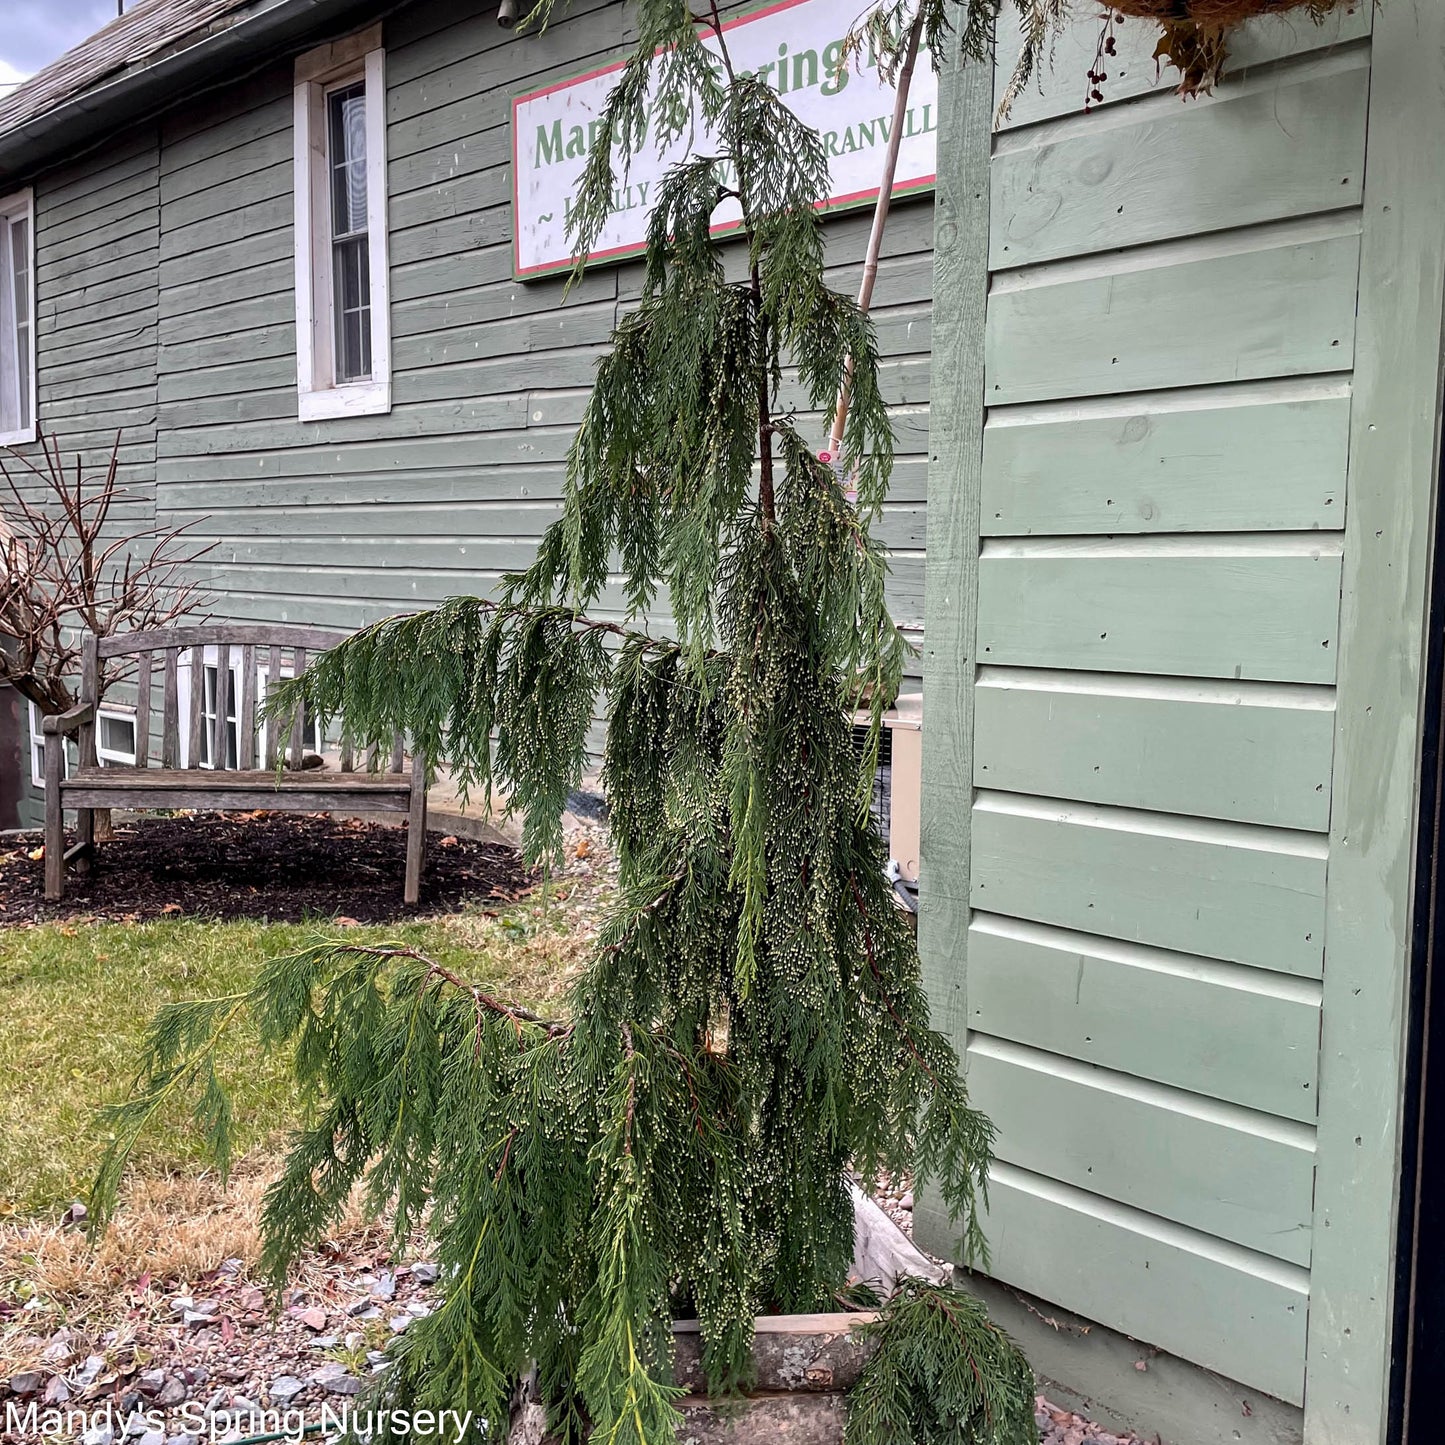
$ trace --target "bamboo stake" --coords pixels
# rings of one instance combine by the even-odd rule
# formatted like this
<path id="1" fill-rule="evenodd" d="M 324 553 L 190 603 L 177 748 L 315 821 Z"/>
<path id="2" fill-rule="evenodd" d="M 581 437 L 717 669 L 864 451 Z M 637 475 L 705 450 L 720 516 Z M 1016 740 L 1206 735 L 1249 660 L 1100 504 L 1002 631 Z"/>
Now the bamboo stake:
<path id="1" fill-rule="evenodd" d="M 903 130 L 907 115 L 909 93 L 922 30 L 922 8 L 921 4 L 910 29 L 906 54 L 898 74 L 892 125 L 866 253 L 858 297 L 858 307 L 865 313 L 869 310 L 878 268 L 883 235 L 890 207 Z M 846 361 L 843 381 L 836 408 L 826 459 L 837 464 L 840 457 L 846 420 L 850 404 L 855 361 L 850 355 Z"/>

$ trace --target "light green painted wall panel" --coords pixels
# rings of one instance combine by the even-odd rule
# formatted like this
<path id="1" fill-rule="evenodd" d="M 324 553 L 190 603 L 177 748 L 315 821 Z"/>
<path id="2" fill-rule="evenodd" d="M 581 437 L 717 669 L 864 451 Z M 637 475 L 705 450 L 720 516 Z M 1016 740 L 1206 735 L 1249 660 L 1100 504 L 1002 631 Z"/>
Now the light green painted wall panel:
<path id="1" fill-rule="evenodd" d="M 1183 546 L 1154 552 L 1106 543 L 1048 544 L 994 544 L 984 548 L 979 571 L 978 656 L 985 663 L 1317 683 L 1334 681 L 1340 574 L 1338 542 L 1307 540 L 1298 551 L 1268 541 L 1256 550 L 1199 544 L 1220 555 L 1194 555 Z"/>
<path id="2" fill-rule="evenodd" d="M 1325 232 L 1316 238 L 1288 225 L 1267 236 L 1173 243 L 1083 263 L 1053 262 L 1022 273 L 1020 286 L 995 283 L 990 295 L 986 358 L 986 395 L 991 405 L 1153 388 L 1343 370 L 1351 364 L 1359 236 L 1338 231 L 1359 223 L 1329 220 L 1303 228 Z M 1199 249 L 1232 245 L 1251 249 L 1199 255 Z M 1187 325 L 1180 314 L 1180 297 L 1199 298 L 1187 308 Z"/>
<path id="3" fill-rule="evenodd" d="M 1092 1319 L 1110 1319 L 1118 1330 L 1293 1403 L 1300 1403 L 1303 1391 L 1303 1354 L 1307 1309 L 1307 1271 L 1005 1164 L 995 1166 L 987 1225 L 994 1276 Z"/>
<path id="4" fill-rule="evenodd" d="M 1285 1118 L 1312 1124 L 1316 1114 L 1320 991 L 1317 982 L 979 912 L 969 932 L 968 1024 L 982 1034 L 1029 1043 L 1063 1057 L 1127 1070 L 1134 1075 Z"/>
<path id="5" fill-rule="evenodd" d="M 1032 673 L 1012 668 L 988 668 L 975 694 L 975 781 L 981 786 L 1093 802 L 1327 832 L 1335 719 L 1329 690 L 1196 683 L 1151 684 L 1113 674 Z"/>
<path id="6" fill-rule="evenodd" d="M 1084 78 L 1095 65 L 1098 30 L 1090 23 L 1067 25 L 1059 37 L 1049 65 L 1017 99 L 1001 129 L 1015 130 L 1046 120 L 1060 119 L 1076 128 L 1096 124 L 1100 112 L 1109 113 L 1128 100 L 1131 110 L 1141 105 L 1178 109 L 1168 70 L 1162 77 L 1154 54 L 1159 32 L 1145 20 L 1125 22 L 1116 29 L 1117 55 L 1107 60 L 1103 102 L 1086 114 L 1081 110 L 1088 87 Z M 1255 66 L 1272 64 L 1286 57 L 1310 57 L 1333 52 L 1370 35 L 1372 7 L 1361 4 L 1334 11 L 1320 26 L 1288 14 L 1258 18 L 1239 27 L 1230 37 L 1230 78 Z M 999 27 L 998 95 L 1011 74 L 1020 42 L 1020 27 L 1006 23 Z M 1228 97 L 1228 86 L 1221 86 L 1213 96 L 1190 101 L 1190 107 L 1206 110 Z"/>
<path id="7" fill-rule="evenodd" d="M 995 410 L 985 431 L 981 529 L 984 535 L 1050 535 L 1342 529 L 1350 405 L 1347 387 L 1310 382 L 1144 394 L 1102 402 Z"/>
<path id="8" fill-rule="evenodd" d="M 1312 1127 L 1278 1119 L 1003 1040 L 979 1038 L 970 1049 L 968 1075 L 971 1096 L 997 1126 L 996 1158 L 1303 1267 L 1309 1264 L 1314 1154 Z"/>
<path id="9" fill-rule="evenodd" d="M 1321 838 L 1308 834 L 987 793 L 974 806 L 971 900 L 976 908 L 1213 958 L 1312 977 L 1321 975 L 1326 846 Z"/>
<path id="10" fill-rule="evenodd" d="M 1271 72 L 1219 87 L 1210 105 L 1180 106 L 1162 96 L 1116 113 L 1120 124 L 1104 127 L 1087 118 L 1071 132 L 1044 131 L 1034 142 L 1001 152 L 994 166 L 990 265 L 999 269 L 1087 253 L 1099 248 L 1141 244 L 1359 204 L 1363 185 L 1364 116 L 1368 90 L 1368 52 L 1354 49 L 1280 76 Z"/>

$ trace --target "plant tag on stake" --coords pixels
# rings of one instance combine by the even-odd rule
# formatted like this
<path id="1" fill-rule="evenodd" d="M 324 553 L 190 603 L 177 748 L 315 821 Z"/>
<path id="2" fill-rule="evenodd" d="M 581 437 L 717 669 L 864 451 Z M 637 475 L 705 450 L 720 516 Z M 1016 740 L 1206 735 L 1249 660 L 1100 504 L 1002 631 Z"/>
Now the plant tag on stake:
<path id="1" fill-rule="evenodd" d="M 845 477 L 843 470 L 843 462 L 841 454 L 835 456 L 829 449 L 825 448 L 818 453 L 819 460 L 830 465 L 846 498 L 851 505 L 856 505 L 858 497 L 856 485 Z"/>

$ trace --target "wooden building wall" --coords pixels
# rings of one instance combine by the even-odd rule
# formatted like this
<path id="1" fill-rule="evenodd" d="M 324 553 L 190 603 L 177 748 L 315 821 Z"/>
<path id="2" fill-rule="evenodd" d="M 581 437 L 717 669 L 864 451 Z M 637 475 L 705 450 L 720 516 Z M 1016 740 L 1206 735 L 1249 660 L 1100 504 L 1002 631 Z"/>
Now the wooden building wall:
<path id="1" fill-rule="evenodd" d="M 348 626 L 464 591 L 486 590 L 502 572 L 527 566 L 541 532 L 559 511 L 563 462 L 599 357 L 641 281 L 637 265 L 600 267 L 564 300 L 561 278 L 521 284 L 511 278 L 510 97 L 620 52 L 619 9 L 582 0 L 542 36 L 515 35 L 498 28 L 490 3 L 459 21 L 454 7 L 426 2 L 399 11 L 385 22 L 394 399 L 391 415 L 302 424 L 296 418 L 292 245 L 291 68 L 284 62 L 227 93 L 178 111 L 162 125 L 157 501 L 164 514 L 216 538 L 215 581 L 225 614 Z M 888 354 L 888 396 L 898 404 L 901 455 L 886 536 L 897 552 L 894 600 L 903 619 L 921 624 L 932 209 L 926 200 L 897 208 L 878 288 L 878 320 Z M 833 223 L 838 283 L 855 289 L 869 217 L 854 212 Z"/>
<path id="2" fill-rule="evenodd" d="M 1411 141 L 1438 121 L 1442 60 L 1434 7 L 1400 4 L 1251 27 L 1236 42 L 1232 75 L 1213 96 L 1184 104 L 1156 79 L 1147 27 L 1122 25 L 1100 105 L 1083 110 L 1097 33 L 1082 22 L 1059 47 L 1053 70 L 994 133 L 991 113 L 1012 59 L 950 77 L 941 136 L 925 689 L 923 947 L 934 998 L 966 1053 L 972 1093 L 1000 1128 L 988 1226 L 994 1278 L 1137 1341 L 1115 1416 L 1185 1445 L 1240 1440 L 1381 1441 L 1388 1393 L 1421 634 L 1438 415 L 1442 185 Z M 1207 1368 L 1224 1382 L 1186 1384 L 1145 1345 Z M 924 1236 L 946 1247 L 946 1222 L 925 1213 Z"/>
<path id="3" fill-rule="evenodd" d="M 600 266 L 564 299 L 564 279 L 512 280 L 510 98 L 625 52 L 627 11 L 604 0 L 576 0 L 543 35 L 510 33 L 496 25 L 494 0 L 419 0 L 385 19 L 394 406 L 390 415 L 303 423 L 297 421 L 292 186 L 292 63 L 289 56 L 196 99 L 36 180 L 40 414 L 46 426 L 94 457 L 120 427 L 137 496 L 164 522 L 190 525 L 198 542 L 216 544 L 205 564 L 216 616 L 350 627 L 464 592 L 486 592 L 503 572 L 523 568 L 559 506 L 565 455 L 610 332 L 641 286 L 638 264 Z M 874 301 L 899 452 L 883 533 L 894 555 L 893 608 L 916 636 L 922 629 L 933 212 L 930 196 L 899 201 L 890 220 Z M 829 224 L 833 283 L 855 293 L 871 215 L 861 210 L 841 213 Z"/>

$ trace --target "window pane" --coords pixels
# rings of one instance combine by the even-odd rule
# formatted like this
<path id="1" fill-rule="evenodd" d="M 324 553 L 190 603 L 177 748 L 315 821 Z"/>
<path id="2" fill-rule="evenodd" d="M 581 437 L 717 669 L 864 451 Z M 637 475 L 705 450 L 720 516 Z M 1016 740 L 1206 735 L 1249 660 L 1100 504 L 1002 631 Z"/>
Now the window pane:
<path id="1" fill-rule="evenodd" d="M 365 88 L 363 82 L 332 93 L 328 97 L 333 239 L 364 232 L 367 224 L 366 186 Z"/>
<path id="2" fill-rule="evenodd" d="M 30 427 L 31 393 L 30 367 L 31 337 L 31 301 L 29 241 L 29 218 L 21 216 L 10 223 L 15 327 L 15 350 L 18 429 Z"/>
<path id="3" fill-rule="evenodd" d="M 336 381 L 351 381 L 371 376 L 369 251 L 366 236 L 336 242 L 333 251 L 333 266 L 335 286 L 336 356 Z"/>

